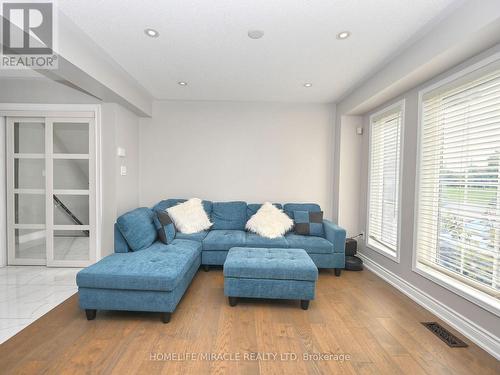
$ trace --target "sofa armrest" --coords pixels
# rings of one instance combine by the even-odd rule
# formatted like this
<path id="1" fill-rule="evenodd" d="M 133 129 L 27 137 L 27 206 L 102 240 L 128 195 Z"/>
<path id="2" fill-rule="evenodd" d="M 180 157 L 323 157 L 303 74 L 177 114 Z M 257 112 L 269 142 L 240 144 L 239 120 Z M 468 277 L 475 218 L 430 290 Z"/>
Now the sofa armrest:
<path id="1" fill-rule="evenodd" d="M 335 224 L 329 220 L 323 220 L 323 223 L 325 234 L 326 239 L 332 243 L 334 248 L 334 253 L 345 253 L 345 249 L 346 231 L 342 228 Z"/>
<path id="2" fill-rule="evenodd" d="M 117 253 L 126 253 L 130 251 L 130 249 L 125 239 L 118 228 L 117 224 L 115 222 L 114 227 L 114 252 Z"/>

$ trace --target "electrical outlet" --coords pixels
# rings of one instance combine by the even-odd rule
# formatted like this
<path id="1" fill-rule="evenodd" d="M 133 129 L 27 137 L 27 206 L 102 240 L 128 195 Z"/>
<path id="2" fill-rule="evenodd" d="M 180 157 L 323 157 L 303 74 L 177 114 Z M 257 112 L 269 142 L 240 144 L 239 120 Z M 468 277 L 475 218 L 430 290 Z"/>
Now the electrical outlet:
<path id="1" fill-rule="evenodd" d="M 123 165 L 120 168 L 120 175 L 122 176 L 126 176 L 127 174 L 127 167 Z"/>

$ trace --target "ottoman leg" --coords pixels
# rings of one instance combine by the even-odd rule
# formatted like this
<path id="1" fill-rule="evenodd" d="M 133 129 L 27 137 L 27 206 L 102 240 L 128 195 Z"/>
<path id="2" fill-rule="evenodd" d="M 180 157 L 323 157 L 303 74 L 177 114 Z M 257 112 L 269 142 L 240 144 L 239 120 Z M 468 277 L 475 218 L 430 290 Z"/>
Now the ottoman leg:
<path id="1" fill-rule="evenodd" d="M 341 269 L 339 268 L 335 268 L 334 270 L 335 276 L 339 277 L 341 274 Z"/>
<path id="2" fill-rule="evenodd" d="M 205 272 L 209 272 L 210 268 L 209 265 L 203 265 L 203 269 Z"/>
<path id="3" fill-rule="evenodd" d="M 171 312 L 162 312 L 161 315 L 162 322 L 165 323 L 165 324 L 170 322 L 171 316 Z"/>
<path id="4" fill-rule="evenodd" d="M 308 300 L 303 300 L 299 301 L 301 302 L 301 307 L 303 310 L 307 310 L 309 306 L 310 301 Z"/>
<path id="5" fill-rule="evenodd" d="M 86 316 L 87 320 L 94 320 L 96 317 L 96 309 L 85 309 Z"/>
<path id="6" fill-rule="evenodd" d="M 230 307 L 231 306 L 236 306 L 238 301 L 238 298 L 236 297 L 228 297 Z"/>

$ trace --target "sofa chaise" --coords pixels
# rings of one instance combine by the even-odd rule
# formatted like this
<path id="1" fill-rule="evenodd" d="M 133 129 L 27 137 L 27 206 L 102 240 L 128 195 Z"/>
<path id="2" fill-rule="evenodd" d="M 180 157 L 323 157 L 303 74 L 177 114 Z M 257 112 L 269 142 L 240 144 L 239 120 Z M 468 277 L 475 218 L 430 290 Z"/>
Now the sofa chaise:
<path id="1" fill-rule="evenodd" d="M 154 223 L 155 211 L 164 210 L 186 200 L 184 199 L 168 199 L 160 202 L 151 208 L 139 208 L 121 216 L 115 224 L 115 253 L 78 273 L 77 278 L 80 306 L 86 310 L 87 317 L 90 321 L 96 317 L 96 310 L 122 310 L 162 312 L 163 322 L 168 322 L 172 314 L 201 264 L 207 272 L 210 266 L 223 265 L 229 249 L 236 247 L 283 249 L 293 248 L 304 249 L 318 268 L 333 268 L 337 277 L 345 264 L 345 230 L 328 220 L 323 221 L 324 237 L 298 235 L 291 232 L 280 238 L 270 239 L 245 231 L 245 223 L 260 208 L 261 204 L 248 204 L 244 202 L 219 202 L 203 201 L 203 206 L 213 225 L 210 230 L 191 234 L 177 233 L 172 243 L 167 245 L 157 240 L 157 230 Z M 318 204 L 289 203 L 275 205 L 293 218 L 293 211 L 319 212 L 322 208 Z"/>

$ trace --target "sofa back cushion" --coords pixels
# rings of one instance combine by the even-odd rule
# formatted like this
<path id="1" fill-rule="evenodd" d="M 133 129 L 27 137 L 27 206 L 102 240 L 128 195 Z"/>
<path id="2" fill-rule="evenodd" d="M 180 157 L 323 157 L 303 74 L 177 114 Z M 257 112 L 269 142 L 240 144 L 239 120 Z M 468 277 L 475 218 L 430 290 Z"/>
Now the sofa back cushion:
<path id="1" fill-rule="evenodd" d="M 167 209 L 180 203 L 183 203 L 187 201 L 187 199 L 174 198 L 176 199 L 169 199 L 163 200 L 157 203 L 152 209 L 155 211 L 164 211 Z M 210 218 L 212 211 L 212 203 L 213 202 L 204 200 L 203 199 L 202 204 L 209 218 Z"/>
<path id="2" fill-rule="evenodd" d="M 248 204 L 247 207 L 247 221 L 255 214 L 256 214 L 259 209 L 261 208 L 262 204 Z M 274 206 L 279 209 L 283 209 L 283 206 L 279 203 L 273 203 Z"/>
<path id="3" fill-rule="evenodd" d="M 146 207 L 142 207 L 133 210 L 122 215 L 118 218 L 116 223 L 119 230 L 125 239 L 128 245 L 132 251 L 142 250 L 150 246 L 156 239 L 157 233 L 154 221 L 155 214 L 152 210 Z"/>
<path id="4" fill-rule="evenodd" d="M 212 229 L 221 230 L 244 230 L 247 219 L 247 202 L 236 201 L 234 202 L 214 202 L 212 206 L 212 214 L 211 216 L 213 224 Z"/>
<path id="5" fill-rule="evenodd" d="M 292 219 L 294 219 L 294 215 L 293 212 L 296 211 L 320 212 L 321 212 L 321 209 L 319 205 L 314 203 L 286 203 L 283 208 L 285 213 Z"/>

